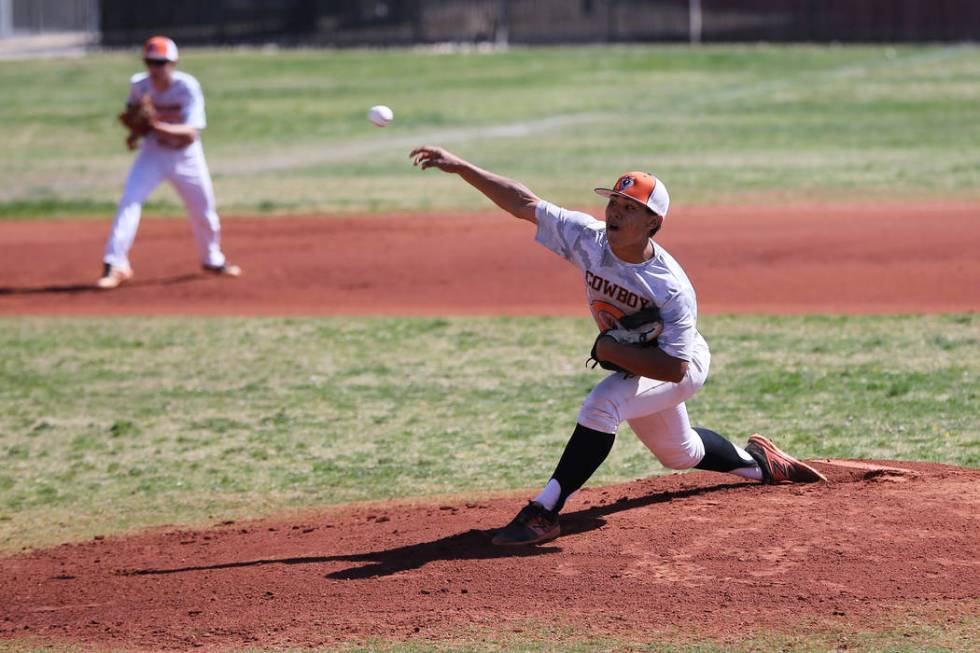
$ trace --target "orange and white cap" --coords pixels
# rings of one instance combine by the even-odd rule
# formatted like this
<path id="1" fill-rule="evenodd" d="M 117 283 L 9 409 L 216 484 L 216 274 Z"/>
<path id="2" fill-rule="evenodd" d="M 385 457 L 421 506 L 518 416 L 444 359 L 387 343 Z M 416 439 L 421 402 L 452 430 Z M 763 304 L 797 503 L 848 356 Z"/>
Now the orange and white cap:
<path id="1" fill-rule="evenodd" d="M 176 62 L 178 58 L 178 50 L 176 44 L 169 38 L 162 36 L 153 36 L 146 41 L 144 45 L 144 59 L 163 61 Z"/>
<path id="2" fill-rule="evenodd" d="M 631 171 L 620 176 L 612 189 L 598 188 L 593 189 L 599 195 L 607 198 L 614 195 L 627 198 L 638 202 L 646 206 L 652 211 L 662 217 L 666 217 L 669 205 L 669 195 L 663 182 L 653 175 L 638 171 Z"/>

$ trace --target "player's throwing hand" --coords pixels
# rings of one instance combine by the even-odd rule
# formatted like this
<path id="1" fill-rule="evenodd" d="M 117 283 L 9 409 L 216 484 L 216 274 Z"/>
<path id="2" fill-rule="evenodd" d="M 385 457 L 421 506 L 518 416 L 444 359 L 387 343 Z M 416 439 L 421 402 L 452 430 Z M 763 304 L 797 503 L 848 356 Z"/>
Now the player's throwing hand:
<path id="1" fill-rule="evenodd" d="M 423 146 L 413 150 L 410 155 L 413 161 L 413 165 L 419 167 L 423 170 L 434 167 L 446 172 L 452 173 L 457 172 L 463 167 L 463 160 L 444 149 L 439 147 L 429 146 Z"/>

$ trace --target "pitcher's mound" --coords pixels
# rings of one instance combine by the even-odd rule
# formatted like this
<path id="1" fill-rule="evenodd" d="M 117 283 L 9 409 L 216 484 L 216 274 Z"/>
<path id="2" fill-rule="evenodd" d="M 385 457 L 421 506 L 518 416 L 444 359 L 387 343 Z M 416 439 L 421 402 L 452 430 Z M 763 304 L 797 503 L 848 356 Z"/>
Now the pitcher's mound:
<path id="1" fill-rule="evenodd" d="M 303 520 L 226 523 L 205 531 L 158 531 L 55 548 L 0 560 L 0 636 L 88 642 L 103 647 L 162 649 L 313 646 L 366 638 L 433 639 L 490 637 L 524 629 L 534 637 L 534 624 L 559 625 L 574 637 L 613 635 L 627 641 L 685 638 L 740 638 L 770 630 L 787 633 L 824 628 L 874 629 L 912 618 L 934 622 L 976 616 L 980 587 L 977 562 L 980 558 L 980 471 L 924 463 L 833 460 L 813 462 L 830 478 L 829 484 L 763 486 L 712 473 L 683 473 L 583 491 L 572 500 L 562 518 L 563 536 L 542 547 L 515 550 L 495 548 L 488 542 L 493 529 L 507 523 L 523 502 L 523 497 L 352 506 L 329 509 Z"/>

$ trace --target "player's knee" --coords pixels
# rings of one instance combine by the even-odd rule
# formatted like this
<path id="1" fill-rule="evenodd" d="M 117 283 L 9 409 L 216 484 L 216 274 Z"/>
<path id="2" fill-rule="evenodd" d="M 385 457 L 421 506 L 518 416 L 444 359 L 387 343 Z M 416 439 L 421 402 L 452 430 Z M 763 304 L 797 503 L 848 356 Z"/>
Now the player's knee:
<path id="1" fill-rule="evenodd" d="M 699 450 L 695 447 L 678 447 L 678 448 L 657 452 L 657 458 L 663 466 L 669 469 L 690 469 L 699 463 L 704 456 L 704 449 Z"/>
<path id="2" fill-rule="evenodd" d="M 692 456 L 686 453 L 678 452 L 667 455 L 658 456 L 658 459 L 664 467 L 671 469 L 680 470 L 690 469 L 696 466 L 700 462 L 700 458 Z"/>
<path id="3" fill-rule="evenodd" d="M 683 470 L 693 468 L 700 462 L 704 455 L 704 448 L 699 441 L 689 440 L 683 443 L 667 447 L 661 445 L 656 447 L 653 451 L 660 463 L 670 469 Z"/>
<path id="4" fill-rule="evenodd" d="M 619 405 L 615 402 L 605 397 L 597 398 L 588 397 L 582 407 L 577 421 L 584 426 L 605 433 L 616 433 L 622 420 Z"/>

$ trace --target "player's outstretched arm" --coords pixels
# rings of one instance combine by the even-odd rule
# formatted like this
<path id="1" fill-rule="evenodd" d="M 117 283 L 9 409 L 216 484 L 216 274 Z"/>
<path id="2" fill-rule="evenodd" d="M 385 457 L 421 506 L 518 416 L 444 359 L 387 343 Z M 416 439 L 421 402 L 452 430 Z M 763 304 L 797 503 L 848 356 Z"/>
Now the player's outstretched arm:
<path id="1" fill-rule="evenodd" d="M 424 170 L 433 167 L 448 173 L 457 174 L 464 180 L 482 193 L 502 209 L 518 218 L 536 223 L 535 211 L 539 200 L 528 188 L 519 182 L 482 169 L 440 147 L 423 146 L 413 150 L 410 155 L 414 165 Z"/>

